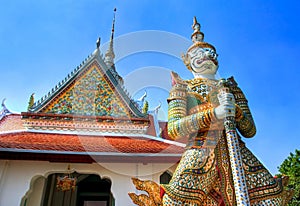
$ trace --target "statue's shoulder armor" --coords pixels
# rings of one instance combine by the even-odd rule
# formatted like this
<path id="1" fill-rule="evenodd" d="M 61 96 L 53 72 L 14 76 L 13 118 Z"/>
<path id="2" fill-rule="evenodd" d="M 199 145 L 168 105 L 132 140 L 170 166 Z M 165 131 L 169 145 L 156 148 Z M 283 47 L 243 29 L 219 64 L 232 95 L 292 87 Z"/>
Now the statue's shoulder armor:
<path id="1" fill-rule="evenodd" d="M 231 78 L 227 78 L 227 85 L 229 88 L 231 92 L 234 96 L 236 100 L 241 101 L 247 101 L 245 96 L 241 89 L 239 87 L 233 76 L 229 77 Z"/>
<path id="2" fill-rule="evenodd" d="M 233 76 L 230 77 L 226 79 L 228 80 L 226 81 L 227 85 L 229 88 L 235 87 L 239 86 L 238 85 Z"/>
<path id="3" fill-rule="evenodd" d="M 185 100 L 186 99 L 188 86 L 185 80 L 181 79 L 179 75 L 176 73 L 172 71 L 171 74 L 172 87 L 170 91 L 170 95 L 169 96 L 168 101 L 170 101 L 174 99 L 181 99 Z"/>

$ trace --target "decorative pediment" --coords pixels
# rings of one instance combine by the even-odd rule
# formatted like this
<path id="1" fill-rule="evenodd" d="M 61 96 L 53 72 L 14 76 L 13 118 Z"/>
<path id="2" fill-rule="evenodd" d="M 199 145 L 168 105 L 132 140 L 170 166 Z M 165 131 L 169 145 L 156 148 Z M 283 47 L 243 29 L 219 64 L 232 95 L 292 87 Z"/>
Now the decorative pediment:
<path id="1" fill-rule="evenodd" d="M 62 92 L 45 107 L 41 112 L 46 113 L 67 114 L 84 115 L 107 116 L 112 116 L 119 117 L 130 116 L 130 114 L 124 103 L 119 96 L 115 88 L 113 88 L 111 84 L 99 68 L 97 64 L 92 64 L 86 71 L 74 80 L 71 85 Z"/>
<path id="2" fill-rule="evenodd" d="M 127 133 L 142 134 L 146 133 L 149 125 L 149 120 L 148 115 L 144 114 L 138 109 L 138 105 L 131 99 L 123 86 L 123 83 L 113 67 L 108 69 L 101 56 L 97 53 L 89 59 L 67 77 L 67 80 L 59 84 L 46 96 L 33 105 L 28 112 L 21 112 L 23 122 L 25 127 L 30 130 L 53 131 L 69 131 L 103 133 Z"/>
<path id="3" fill-rule="evenodd" d="M 66 81 L 58 84 L 49 94 L 33 105 L 29 112 L 76 115 L 96 116 L 119 117 L 147 117 L 140 112 L 137 105 L 135 105 L 134 101 L 130 99 L 124 88 L 122 83 L 114 70 L 107 68 L 104 62 L 98 62 L 103 59 L 95 53 L 95 57 L 84 63 L 82 67 L 76 70 L 69 75 Z"/>

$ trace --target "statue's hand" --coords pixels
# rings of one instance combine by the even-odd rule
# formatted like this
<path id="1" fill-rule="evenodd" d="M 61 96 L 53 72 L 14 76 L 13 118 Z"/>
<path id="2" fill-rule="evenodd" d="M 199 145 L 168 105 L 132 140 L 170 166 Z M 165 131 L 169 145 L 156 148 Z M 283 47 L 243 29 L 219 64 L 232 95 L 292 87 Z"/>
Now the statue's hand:
<path id="1" fill-rule="evenodd" d="M 218 95 L 218 99 L 220 104 L 219 106 L 215 108 L 215 114 L 218 120 L 219 119 L 223 119 L 227 116 L 235 116 L 235 102 L 234 95 L 230 93 L 221 93 L 219 94 Z"/>

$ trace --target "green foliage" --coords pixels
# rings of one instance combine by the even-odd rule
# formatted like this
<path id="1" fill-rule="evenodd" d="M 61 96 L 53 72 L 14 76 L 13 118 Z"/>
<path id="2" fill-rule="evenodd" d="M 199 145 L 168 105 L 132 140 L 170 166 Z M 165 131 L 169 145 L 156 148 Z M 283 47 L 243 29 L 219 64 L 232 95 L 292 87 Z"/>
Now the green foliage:
<path id="1" fill-rule="evenodd" d="M 27 110 L 29 111 L 33 105 L 34 103 L 34 93 L 32 93 L 29 99 Z"/>
<path id="2" fill-rule="evenodd" d="M 145 102 L 143 106 L 142 111 L 143 114 L 147 114 L 148 113 L 149 105 L 148 101 L 145 101 Z"/>
<path id="3" fill-rule="evenodd" d="M 279 169 L 280 174 L 277 176 L 282 176 L 284 175 L 289 176 L 289 185 L 288 183 L 287 187 L 294 190 L 294 194 L 293 197 L 289 203 L 288 206 L 299 206 L 300 204 L 300 150 L 295 149 L 295 155 L 294 153 L 290 153 L 290 154 L 283 162 L 278 169 Z"/>

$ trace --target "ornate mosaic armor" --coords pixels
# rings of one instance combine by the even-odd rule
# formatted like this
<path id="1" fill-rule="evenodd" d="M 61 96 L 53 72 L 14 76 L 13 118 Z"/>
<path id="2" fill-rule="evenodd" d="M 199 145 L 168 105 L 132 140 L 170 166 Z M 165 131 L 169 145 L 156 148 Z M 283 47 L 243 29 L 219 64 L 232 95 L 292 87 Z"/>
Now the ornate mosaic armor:
<path id="1" fill-rule="evenodd" d="M 195 16 L 192 27 L 194 31 L 191 37 L 193 44 L 182 57 L 185 65 L 193 74 L 195 78 L 191 80 L 182 80 L 176 73 L 172 73 L 172 87 L 168 101 L 169 106 L 168 113 L 168 135 L 174 139 L 185 139 L 186 148 L 169 184 L 161 185 L 162 204 L 156 203 L 151 205 L 156 206 L 160 205 L 169 206 L 231 206 L 235 205 L 268 206 L 277 206 L 286 205 L 291 196 L 291 191 L 283 190 L 282 179 L 275 179 L 245 145 L 239 135 L 246 137 L 253 137 L 257 131 L 245 96 L 232 77 L 223 81 L 214 80 L 218 65 L 216 49 L 210 44 L 203 41 L 204 35 L 200 30 L 201 27 Z M 138 205 L 146 205 L 142 203 Z"/>
<path id="2" fill-rule="evenodd" d="M 168 100 L 169 104 L 168 131 L 170 136 L 174 139 L 186 137 L 188 140 L 187 147 L 177 168 L 169 184 L 161 186 L 165 191 L 163 198 L 163 205 L 217 205 L 221 204 L 230 205 L 235 205 L 235 199 L 232 176 L 224 129 L 223 122 L 217 119 L 214 113 L 214 108 L 219 105 L 217 96 L 218 92 L 217 85 L 218 81 L 214 80 L 197 78 L 185 81 L 180 80 L 176 82 L 171 91 Z M 251 205 L 282 205 L 282 188 L 281 183 L 276 180 L 272 176 L 250 151 L 246 147 L 244 143 L 240 139 L 240 146 Z M 235 117 L 238 131 L 243 137 L 251 137 L 255 135 L 256 129 L 245 97 L 243 93 L 237 85 L 233 78 L 228 78 L 230 92 L 234 95 L 236 102 L 236 113 Z"/>

